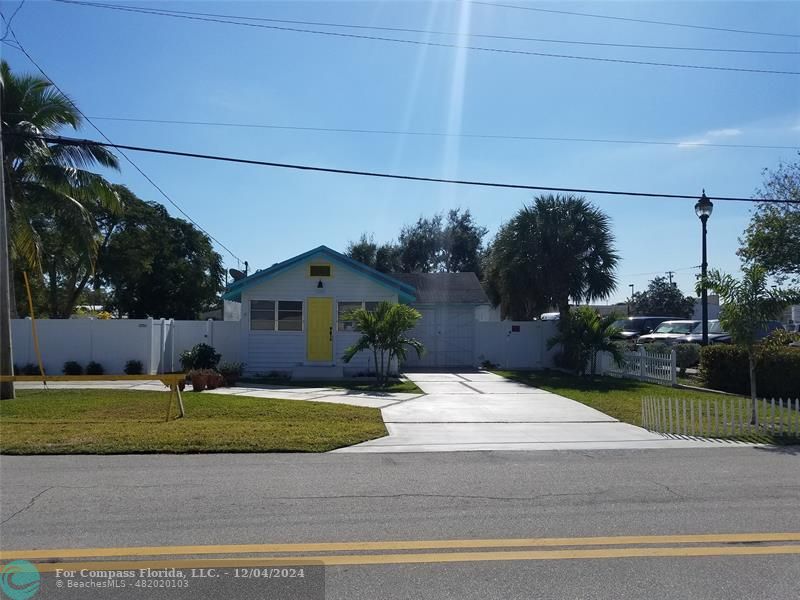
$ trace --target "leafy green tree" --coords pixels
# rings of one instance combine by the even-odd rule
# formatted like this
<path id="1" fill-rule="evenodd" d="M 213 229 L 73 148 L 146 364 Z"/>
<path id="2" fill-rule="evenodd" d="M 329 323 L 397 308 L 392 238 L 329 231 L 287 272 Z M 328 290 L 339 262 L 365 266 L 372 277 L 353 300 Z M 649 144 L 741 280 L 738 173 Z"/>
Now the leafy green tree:
<path id="1" fill-rule="evenodd" d="M 635 293 L 632 298 L 631 311 L 633 315 L 676 316 L 674 317 L 688 318 L 693 315 L 695 301 L 693 297 L 683 295 L 677 285 L 670 284 L 665 277 L 656 277 L 649 284 L 645 291 Z"/>
<path id="2" fill-rule="evenodd" d="M 616 289 L 615 269 L 619 259 L 614 247 L 614 242 L 609 217 L 580 196 L 544 195 L 536 198 L 532 205 L 524 207 L 506 224 L 501 227 L 487 254 L 485 274 L 485 282 L 490 299 L 500 307 L 503 315 L 519 320 L 533 319 L 555 306 L 563 319 L 568 319 L 570 302 L 585 302 L 606 298 Z"/>
<path id="3" fill-rule="evenodd" d="M 421 317 L 421 313 L 408 305 L 385 302 L 380 302 L 374 311 L 361 308 L 348 312 L 343 318 L 354 322 L 361 335 L 357 342 L 346 349 L 342 359 L 348 363 L 361 351 L 372 351 L 378 385 L 387 385 L 393 360 L 396 358 L 401 361 L 405 359 L 409 348 L 415 351 L 419 357 L 424 353 L 424 345 L 419 341 L 406 335 Z"/>
<path id="4" fill-rule="evenodd" d="M 398 272 L 402 270 L 400 259 L 400 250 L 398 246 L 392 243 L 386 243 L 377 247 L 375 258 L 375 267 L 378 271 L 386 273 Z"/>
<path id="5" fill-rule="evenodd" d="M 389 243 L 378 245 L 374 242 L 374 235 L 364 233 L 357 242 L 350 242 L 347 247 L 345 254 L 349 257 L 377 270 L 384 273 L 397 272 L 401 270 L 400 257 L 400 250 L 395 244 Z"/>
<path id="6" fill-rule="evenodd" d="M 800 160 L 793 163 L 781 163 L 776 170 L 765 170 L 763 188 L 757 191 L 757 196 L 773 200 L 779 200 L 791 202 L 779 204 L 762 203 L 757 207 L 745 232 L 739 255 L 748 262 L 762 265 L 778 282 L 793 279 L 795 283 L 800 283 Z"/>
<path id="7" fill-rule="evenodd" d="M 96 254 L 97 241 L 90 211 L 96 207 L 118 212 L 121 204 L 111 185 L 100 175 L 87 171 L 86 167 L 99 166 L 116 169 L 119 165 L 114 155 L 102 146 L 90 144 L 77 146 L 21 137 L 25 135 L 57 135 L 66 127 L 78 130 L 83 120 L 71 100 L 60 92 L 46 79 L 30 75 L 19 75 L 12 72 L 7 62 L 1 61 L 0 70 L 2 81 L 2 129 L 4 149 L 3 164 L 11 250 L 34 273 L 40 271 L 42 252 L 56 253 L 61 251 L 60 247 L 43 248 L 41 228 L 54 224 L 74 242 L 73 246 L 91 264 Z"/>
<path id="8" fill-rule="evenodd" d="M 382 272 L 475 272 L 480 276 L 483 251 L 483 241 L 488 229 L 477 225 L 469 210 L 454 209 L 445 214 L 437 214 L 430 218 L 421 217 L 413 224 L 401 228 L 398 243 L 376 244 L 372 235 L 363 234 L 357 242 L 350 242 L 346 250 L 346 255 Z"/>
<path id="9" fill-rule="evenodd" d="M 442 231 L 442 254 L 443 270 L 447 272 L 474 272 L 481 278 L 483 246 L 483 239 L 489 230 L 478 225 L 474 220 L 469 210 L 452 209 L 448 212 L 447 221 Z"/>
<path id="10" fill-rule="evenodd" d="M 614 324 L 620 317 L 614 313 L 601 318 L 597 311 L 587 306 L 579 306 L 571 313 L 570 318 L 559 321 L 559 333 L 547 342 L 548 350 L 561 343 L 564 352 L 570 355 L 569 360 L 579 375 L 585 374 L 587 366 L 592 377 L 597 373 L 597 357 L 599 352 L 608 352 L 616 363 L 620 363 L 624 357 L 618 344 L 611 338 L 620 331 Z"/>
<path id="11" fill-rule="evenodd" d="M 120 185 L 119 191 L 126 199 L 126 211 L 112 222 L 113 232 L 104 251 L 100 256 L 97 283 L 107 288 L 109 300 L 108 309 L 131 318 L 166 317 L 181 319 L 194 319 L 201 312 L 214 304 L 223 287 L 224 272 L 220 255 L 214 251 L 210 238 L 190 223 L 170 216 L 162 205 L 140 200 Z"/>
<path id="12" fill-rule="evenodd" d="M 345 254 L 349 257 L 365 265 L 375 268 L 376 260 L 377 245 L 374 241 L 374 236 L 363 233 L 357 242 L 349 242 Z"/>
<path id="13" fill-rule="evenodd" d="M 419 218 L 415 224 L 404 226 L 401 230 L 399 237 L 400 256 L 401 268 L 403 272 L 419 272 L 426 273 L 438 271 L 442 260 L 442 215 L 435 215 L 430 218 Z"/>
<path id="14" fill-rule="evenodd" d="M 728 274 L 722 273 L 716 269 L 711 271 L 706 278 L 707 287 L 719 295 L 722 305 L 720 313 L 720 322 L 724 330 L 730 333 L 733 343 L 746 349 L 748 355 L 752 409 L 752 422 L 757 423 L 756 354 L 756 347 L 760 332 L 766 330 L 767 322 L 778 317 L 787 306 L 800 302 L 800 290 L 787 290 L 769 286 L 767 269 L 759 265 L 751 265 L 743 267 L 743 276 L 740 281 Z M 698 285 L 698 290 L 702 284 L 702 280 Z"/>

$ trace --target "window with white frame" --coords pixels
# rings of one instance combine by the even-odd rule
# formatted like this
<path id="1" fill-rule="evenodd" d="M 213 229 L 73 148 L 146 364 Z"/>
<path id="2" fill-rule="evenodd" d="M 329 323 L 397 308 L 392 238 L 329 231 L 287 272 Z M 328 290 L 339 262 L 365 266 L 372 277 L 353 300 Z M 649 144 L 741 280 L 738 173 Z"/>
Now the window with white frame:
<path id="1" fill-rule="evenodd" d="M 250 319 L 250 330 L 275 330 L 275 301 L 271 300 L 251 300 L 250 305 L 251 310 Z"/>
<path id="2" fill-rule="evenodd" d="M 303 331 L 303 326 L 302 318 L 303 314 L 303 305 L 302 301 L 278 301 L 278 318 L 277 329 L 280 331 Z"/>
<path id="3" fill-rule="evenodd" d="M 345 319 L 346 315 L 351 311 L 362 308 L 363 304 L 362 302 L 338 302 L 338 331 L 357 331 L 354 321 Z"/>
<path id="4" fill-rule="evenodd" d="M 372 312 L 375 311 L 379 303 L 375 302 L 351 301 L 347 302 L 338 302 L 338 312 L 337 327 L 338 331 L 359 331 L 354 321 L 343 318 L 351 311 L 362 308 Z"/>
<path id="5" fill-rule="evenodd" d="M 250 329 L 255 330 L 278 331 L 303 331 L 303 301 L 297 301 L 251 300 Z"/>

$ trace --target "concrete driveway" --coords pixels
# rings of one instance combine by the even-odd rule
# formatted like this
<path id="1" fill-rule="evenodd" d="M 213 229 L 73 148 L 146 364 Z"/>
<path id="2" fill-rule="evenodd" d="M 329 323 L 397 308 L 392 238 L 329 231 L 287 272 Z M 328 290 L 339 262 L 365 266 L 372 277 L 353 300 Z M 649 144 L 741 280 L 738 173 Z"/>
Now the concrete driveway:
<path id="1" fill-rule="evenodd" d="M 617 420 L 605 414 L 573 400 L 540 389 L 517 383 L 488 372 L 460 373 L 405 373 L 428 395 L 381 408 L 389 436 L 342 449 L 335 452 L 427 452 L 469 450 L 534 450 L 721 446 L 721 442 L 669 438 Z"/>

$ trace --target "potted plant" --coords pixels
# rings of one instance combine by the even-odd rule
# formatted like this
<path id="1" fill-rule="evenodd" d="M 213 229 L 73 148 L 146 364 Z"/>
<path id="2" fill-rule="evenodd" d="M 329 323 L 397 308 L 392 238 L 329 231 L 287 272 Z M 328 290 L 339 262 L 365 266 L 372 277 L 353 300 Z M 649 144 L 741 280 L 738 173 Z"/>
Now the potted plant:
<path id="1" fill-rule="evenodd" d="M 197 369 L 216 369 L 222 355 L 216 352 L 212 346 L 204 343 L 196 344 L 191 350 L 186 350 L 180 354 L 180 360 L 182 368 L 186 371 Z"/>
<path id="2" fill-rule="evenodd" d="M 206 387 L 207 383 L 207 377 L 206 370 L 200 369 L 196 369 L 189 372 L 189 377 L 194 391 L 199 392 L 203 391 Z"/>
<path id="3" fill-rule="evenodd" d="M 222 375 L 216 371 L 212 369 L 205 369 L 204 372 L 206 379 L 205 381 L 206 389 L 211 390 L 220 387 L 224 384 L 224 379 Z"/>
<path id="4" fill-rule="evenodd" d="M 244 363 L 233 362 L 228 363 L 223 363 L 219 368 L 219 372 L 222 376 L 224 380 L 224 385 L 227 387 L 235 386 L 243 372 Z"/>

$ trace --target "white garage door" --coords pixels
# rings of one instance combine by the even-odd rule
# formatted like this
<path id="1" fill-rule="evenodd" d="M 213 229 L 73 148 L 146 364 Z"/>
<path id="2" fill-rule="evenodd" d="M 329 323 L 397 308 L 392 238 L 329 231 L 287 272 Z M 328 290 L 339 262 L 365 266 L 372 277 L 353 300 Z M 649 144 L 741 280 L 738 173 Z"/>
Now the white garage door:
<path id="1" fill-rule="evenodd" d="M 446 305 L 432 308 L 417 308 L 422 314 L 422 318 L 415 329 L 410 334 L 421 341 L 426 349 L 425 355 L 420 359 L 413 353 L 409 354 L 403 368 L 421 367 L 438 368 L 448 368 L 472 366 L 474 361 L 475 316 L 473 306 Z"/>

